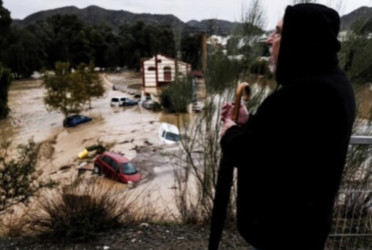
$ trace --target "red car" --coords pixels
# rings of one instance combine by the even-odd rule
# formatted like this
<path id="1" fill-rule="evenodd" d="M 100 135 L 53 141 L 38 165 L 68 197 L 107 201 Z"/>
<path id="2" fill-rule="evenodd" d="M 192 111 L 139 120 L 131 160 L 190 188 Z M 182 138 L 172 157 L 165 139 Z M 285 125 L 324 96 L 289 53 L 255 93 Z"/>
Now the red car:
<path id="1" fill-rule="evenodd" d="M 94 171 L 99 174 L 103 174 L 106 177 L 127 184 L 139 182 L 141 180 L 141 176 L 137 169 L 133 166 L 127 158 L 120 154 L 111 152 L 105 152 L 97 157 L 94 162 Z"/>

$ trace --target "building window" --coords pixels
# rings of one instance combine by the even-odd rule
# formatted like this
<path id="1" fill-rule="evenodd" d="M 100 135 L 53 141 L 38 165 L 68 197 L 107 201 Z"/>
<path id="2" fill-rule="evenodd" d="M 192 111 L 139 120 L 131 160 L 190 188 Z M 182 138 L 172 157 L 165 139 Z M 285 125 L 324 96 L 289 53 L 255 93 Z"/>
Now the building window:
<path id="1" fill-rule="evenodd" d="M 171 67 L 167 66 L 163 68 L 164 74 L 164 81 L 170 81 L 172 80 L 172 76 Z"/>

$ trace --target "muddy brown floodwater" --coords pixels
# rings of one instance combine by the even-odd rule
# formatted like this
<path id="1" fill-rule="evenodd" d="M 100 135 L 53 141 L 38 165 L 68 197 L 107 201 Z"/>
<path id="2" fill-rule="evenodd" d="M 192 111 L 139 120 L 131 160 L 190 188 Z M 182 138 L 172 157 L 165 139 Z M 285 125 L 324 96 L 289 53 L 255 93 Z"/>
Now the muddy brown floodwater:
<path id="1" fill-rule="evenodd" d="M 176 118 L 171 115 L 165 115 L 160 112 L 155 112 L 145 109 L 138 105 L 130 107 L 110 107 L 110 99 L 115 96 L 121 96 L 133 98 L 133 94 L 138 93 L 141 80 L 140 75 L 128 72 L 124 73 L 101 75 L 106 89 L 105 96 L 92 101 L 92 109 L 85 109 L 81 114 L 93 117 L 92 121 L 73 128 L 66 128 L 62 127 L 63 115 L 57 112 L 46 110 L 43 101 L 45 90 L 40 80 L 14 81 L 10 87 L 8 103 L 11 110 L 8 118 L 0 121 L 1 134 L 0 139 L 11 141 L 13 149 L 16 145 L 27 143 L 30 138 L 41 145 L 41 157 L 36 168 L 43 171 L 41 178 L 46 180 L 50 178 L 65 186 L 77 179 L 79 166 L 83 164 L 92 169 L 92 159 L 78 159 L 77 155 L 86 147 L 97 144 L 98 140 L 112 146 L 109 150 L 123 153 L 127 158 L 131 159 L 142 172 L 145 178 L 135 189 L 139 192 L 151 191 L 148 197 L 158 210 L 158 214 L 167 213 L 173 217 L 175 213 L 173 167 L 163 153 L 169 150 L 177 150 L 177 146 L 164 146 L 156 134 L 161 121 L 172 122 Z M 112 182 L 104 178 L 95 176 L 90 170 L 83 175 L 89 178 L 101 178 L 98 183 L 124 189 L 125 185 Z M 118 90 L 113 90 L 113 84 L 121 84 L 126 91 Z"/>
<path id="2" fill-rule="evenodd" d="M 43 101 L 45 90 L 40 80 L 14 81 L 10 87 L 8 103 L 11 110 L 8 118 L 0 121 L 0 141 L 11 140 L 13 150 L 16 145 L 25 144 L 30 138 L 41 145 L 41 154 L 38 162 L 37 169 L 42 171 L 41 179 L 45 180 L 52 179 L 64 186 L 73 183 L 78 176 L 80 167 L 84 164 L 89 169 L 93 168 L 92 163 L 94 157 L 86 159 L 78 159 L 77 155 L 86 147 L 96 144 L 100 141 L 111 146 L 110 150 L 120 152 L 127 156 L 140 169 L 144 179 L 132 191 L 146 198 L 146 204 L 151 204 L 154 213 L 162 217 L 177 218 L 178 214 L 175 204 L 175 195 L 174 168 L 170 154 L 178 151 L 177 145 L 171 147 L 163 145 L 157 135 L 157 131 L 161 122 L 180 124 L 179 118 L 172 115 L 146 110 L 140 106 L 126 107 L 110 107 L 110 99 L 115 96 L 132 97 L 140 92 L 141 78 L 139 74 L 124 71 L 124 73 L 101 75 L 107 92 L 104 97 L 92 101 L 92 109 L 83 110 L 82 114 L 92 117 L 92 121 L 73 128 L 66 128 L 62 127 L 63 115 L 57 112 L 46 110 Z M 130 239 L 124 243 L 120 242 L 116 245 L 125 246 L 130 243 L 129 249 L 150 249 L 141 245 L 153 238 L 156 244 L 164 241 L 163 246 L 170 244 L 168 249 L 179 249 L 182 243 L 182 249 L 206 249 L 206 232 L 192 232 L 192 239 L 187 236 L 188 229 L 160 228 L 162 226 L 151 226 L 148 230 L 151 235 L 151 238 L 145 231 L 142 243 L 132 235 L 126 237 Z M 82 175 L 89 180 L 94 179 L 97 185 L 122 190 L 127 189 L 126 185 L 97 176 L 87 171 Z M 360 93 L 363 104 L 360 109 L 362 115 L 367 116 L 372 105 L 372 89 L 367 86 Z M 247 245 L 241 243 L 241 239 L 234 238 L 237 234 L 227 237 L 231 242 L 223 249 L 247 249 Z M 164 235 L 181 230 L 171 242 Z M 112 238 L 106 238 L 103 244 L 107 245 L 112 243 Z M 22 213 L 21 208 L 14 210 L 12 214 Z M 120 90 L 113 90 L 113 84 L 118 85 Z M 156 245 L 153 245 L 155 249 L 167 249 Z M 94 246 L 94 249 L 105 249 Z M 158 233 L 160 238 L 154 238 Z M 126 235 L 123 231 L 120 235 Z M 38 246 L 31 249 L 39 249 Z M 139 232 L 136 227 L 135 232 Z"/>

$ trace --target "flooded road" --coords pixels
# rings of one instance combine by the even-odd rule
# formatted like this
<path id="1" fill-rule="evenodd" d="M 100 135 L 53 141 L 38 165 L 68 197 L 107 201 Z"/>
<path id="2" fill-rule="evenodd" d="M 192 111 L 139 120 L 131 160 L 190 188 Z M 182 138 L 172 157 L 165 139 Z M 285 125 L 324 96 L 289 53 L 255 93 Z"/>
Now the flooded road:
<path id="1" fill-rule="evenodd" d="M 18 143 L 26 143 L 28 139 L 33 137 L 35 141 L 41 141 L 47 139 L 50 135 L 58 132 L 60 128 L 63 117 L 62 115 L 56 112 L 47 112 L 43 103 L 44 92 L 45 92 L 41 81 L 36 80 L 34 81 L 16 81 L 12 83 L 8 95 L 8 103 L 10 110 L 9 117 L 4 120 L 0 120 L 0 126 L 1 130 L 0 139 L 5 140 L 10 139 Z"/>
<path id="2" fill-rule="evenodd" d="M 81 113 L 93 118 L 92 122 L 85 123 L 72 128 L 64 128 L 62 124 L 64 116 L 58 112 L 46 110 L 43 100 L 45 92 L 41 80 L 15 81 L 10 88 L 8 102 L 11 111 L 8 118 L 0 121 L 1 132 L 0 137 L 1 141 L 8 140 L 12 142 L 12 147 L 21 144 L 25 144 L 30 139 L 42 144 L 41 154 L 37 168 L 43 171 L 41 178 L 54 180 L 63 185 L 67 185 L 73 182 L 78 176 L 78 170 L 82 164 L 86 164 L 92 168 L 94 157 L 80 160 L 77 156 L 85 147 L 97 144 L 99 141 L 110 146 L 110 150 L 122 153 L 134 162 L 144 175 L 144 179 L 135 189 L 143 191 L 151 190 L 149 197 L 153 202 L 157 201 L 158 211 L 174 211 L 173 192 L 174 185 L 173 174 L 173 168 L 163 154 L 168 150 L 161 142 L 157 135 L 160 122 L 178 123 L 179 119 L 171 115 L 165 115 L 160 112 L 155 112 L 145 109 L 138 105 L 129 107 L 110 107 L 110 99 L 116 96 L 134 98 L 132 94 L 138 92 L 140 78 L 136 78 L 131 75 L 130 82 L 138 88 L 131 93 L 113 89 L 113 83 L 126 82 L 126 74 L 115 74 L 102 76 L 106 90 L 105 96 L 92 101 L 92 109 L 86 109 Z M 112 181 L 99 177 L 102 186 L 108 185 L 112 187 Z M 97 178 L 95 174 L 87 173 L 85 178 Z"/>
<path id="3" fill-rule="evenodd" d="M 78 170 L 84 163 L 92 169 L 94 157 L 83 159 L 78 159 L 77 155 L 86 147 L 97 144 L 99 141 L 109 146 L 111 151 L 120 152 L 133 161 L 134 165 L 139 168 L 144 178 L 133 190 L 147 198 L 159 214 L 165 213 L 173 217 L 176 212 L 174 194 L 175 185 L 174 178 L 174 165 L 172 165 L 170 151 L 175 152 L 178 148 L 163 145 L 157 135 L 158 128 L 161 122 L 167 122 L 182 127 L 184 120 L 189 121 L 193 118 L 188 115 L 181 115 L 177 116 L 160 112 L 155 112 L 145 109 L 138 105 L 129 107 L 110 107 L 110 101 L 112 97 L 126 97 L 133 98 L 140 90 L 141 82 L 140 75 L 131 73 L 121 73 L 119 74 L 110 74 L 102 76 L 106 90 L 105 96 L 101 98 L 92 100 L 92 109 L 85 109 L 81 114 L 93 117 L 92 121 L 73 128 L 66 128 L 62 127 L 63 115 L 57 112 L 46 110 L 43 100 L 45 91 L 40 80 L 16 81 L 12 83 L 9 92 L 8 103 L 11 110 L 8 118 L 0 121 L 0 139 L 11 141 L 13 147 L 20 144 L 25 144 L 31 137 L 36 142 L 41 144 L 41 153 L 37 168 L 43 172 L 41 178 L 45 180 L 51 179 L 63 185 L 68 185 L 75 181 L 78 176 Z M 99 178 L 98 184 L 103 188 L 107 186 L 115 186 L 120 189 L 126 189 L 126 185 L 120 184 L 114 185 L 112 181 L 94 175 L 91 170 L 84 173 L 84 178 Z M 367 113 L 372 105 L 372 89 L 366 88 L 362 93 L 366 96 L 363 111 Z M 122 90 L 113 90 L 113 84 L 124 86 Z"/>

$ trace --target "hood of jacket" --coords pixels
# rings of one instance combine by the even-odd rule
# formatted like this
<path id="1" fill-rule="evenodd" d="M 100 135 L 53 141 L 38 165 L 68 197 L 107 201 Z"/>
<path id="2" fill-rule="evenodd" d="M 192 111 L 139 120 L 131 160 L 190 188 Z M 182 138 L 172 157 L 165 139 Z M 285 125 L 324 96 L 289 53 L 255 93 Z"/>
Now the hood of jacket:
<path id="1" fill-rule="evenodd" d="M 313 77 L 320 74 L 327 72 L 338 66 L 338 62 L 337 53 L 340 49 L 340 43 L 337 38 L 340 25 L 340 19 L 337 12 L 323 5 L 317 4 L 300 4 L 293 6 L 287 6 L 283 20 L 283 25 L 276 73 L 276 79 L 279 85 L 284 85 L 295 84 L 298 80 L 309 76 Z"/>

